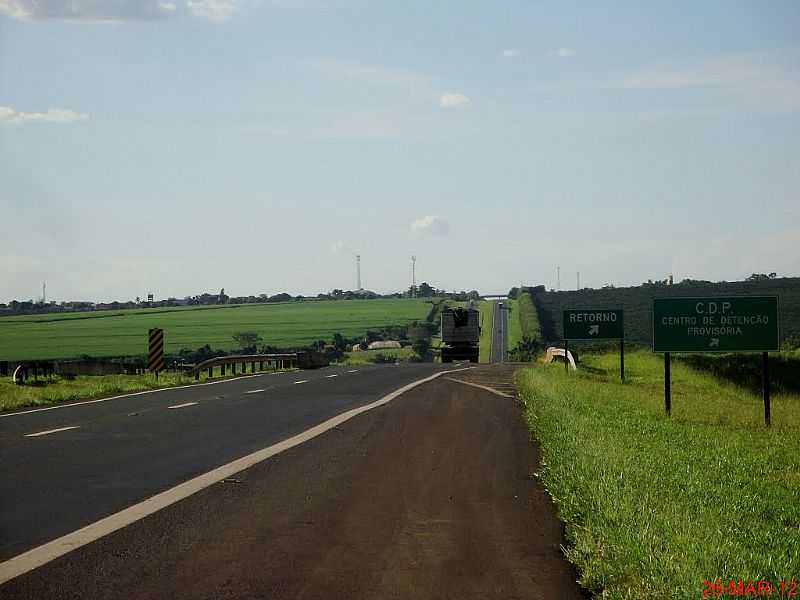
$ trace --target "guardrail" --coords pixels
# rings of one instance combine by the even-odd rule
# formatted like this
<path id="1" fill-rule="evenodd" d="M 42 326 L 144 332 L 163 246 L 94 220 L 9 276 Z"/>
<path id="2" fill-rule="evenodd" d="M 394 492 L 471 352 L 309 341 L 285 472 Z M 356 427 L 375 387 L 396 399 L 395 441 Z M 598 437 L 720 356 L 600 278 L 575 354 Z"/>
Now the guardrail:
<path id="1" fill-rule="evenodd" d="M 245 374 L 249 362 L 251 374 L 259 371 L 298 368 L 314 368 L 328 365 L 329 361 L 321 353 L 304 351 L 295 353 L 236 355 L 223 356 L 210 359 L 196 365 L 189 367 L 189 373 L 194 375 L 195 379 L 199 380 L 201 371 L 206 370 L 209 378 L 213 377 L 215 367 L 220 367 L 220 376 L 226 376 L 229 367 L 232 375 L 237 375 L 237 364 L 241 368 L 240 373 Z"/>

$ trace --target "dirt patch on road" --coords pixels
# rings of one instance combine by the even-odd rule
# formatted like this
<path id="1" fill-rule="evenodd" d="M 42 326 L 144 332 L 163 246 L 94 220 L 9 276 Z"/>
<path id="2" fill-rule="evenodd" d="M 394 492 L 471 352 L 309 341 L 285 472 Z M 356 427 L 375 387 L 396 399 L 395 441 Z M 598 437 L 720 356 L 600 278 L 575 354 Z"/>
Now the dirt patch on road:
<path id="1" fill-rule="evenodd" d="M 560 551 L 561 529 L 548 496 L 532 477 L 539 458 L 515 401 L 469 386 L 441 379 L 415 389 L 385 407 L 368 412 L 323 435 L 137 523 L 1 587 L 3 598 L 290 598 L 295 599 L 426 598 L 584 598 L 575 581 L 577 576 Z"/>

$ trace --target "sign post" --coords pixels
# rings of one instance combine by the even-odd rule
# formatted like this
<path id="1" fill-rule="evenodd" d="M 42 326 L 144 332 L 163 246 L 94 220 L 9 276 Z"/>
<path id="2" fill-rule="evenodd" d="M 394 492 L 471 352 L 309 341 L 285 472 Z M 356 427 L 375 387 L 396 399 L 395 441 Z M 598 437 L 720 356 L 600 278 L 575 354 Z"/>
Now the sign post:
<path id="1" fill-rule="evenodd" d="M 148 365 L 149 371 L 155 373 L 156 380 L 158 380 L 159 372 L 165 368 L 164 353 L 164 334 L 162 329 L 155 328 L 149 330 Z"/>
<path id="2" fill-rule="evenodd" d="M 768 361 L 768 352 L 779 351 L 778 300 L 776 296 L 736 296 L 732 297 L 688 298 L 655 298 L 653 302 L 653 351 L 665 353 L 665 404 L 668 415 L 670 411 L 669 352 L 700 353 L 737 352 L 762 352 L 762 387 L 766 425 L 770 426 L 770 411 Z"/>
<path id="3" fill-rule="evenodd" d="M 568 340 L 620 339 L 620 378 L 624 383 L 624 313 L 622 309 L 565 309 L 563 313 L 563 327 L 565 346 L 566 351 Z"/>

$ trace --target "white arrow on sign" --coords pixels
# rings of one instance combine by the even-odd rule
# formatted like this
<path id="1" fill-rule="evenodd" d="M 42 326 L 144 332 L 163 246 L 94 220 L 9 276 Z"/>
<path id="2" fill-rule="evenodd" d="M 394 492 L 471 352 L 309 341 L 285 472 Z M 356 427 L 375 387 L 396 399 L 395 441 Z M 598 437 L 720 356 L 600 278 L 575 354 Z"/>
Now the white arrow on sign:
<path id="1" fill-rule="evenodd" d="M 599 325 L 592 325 L 589 330 L 589 335 L 599 335 Z"/>
<path id="2" fill-rule="evenodd" d="M 709 347 L 719 347 L 719 342 L 720 342 L 719 338 L 712 338 L 710 342 Z"/>

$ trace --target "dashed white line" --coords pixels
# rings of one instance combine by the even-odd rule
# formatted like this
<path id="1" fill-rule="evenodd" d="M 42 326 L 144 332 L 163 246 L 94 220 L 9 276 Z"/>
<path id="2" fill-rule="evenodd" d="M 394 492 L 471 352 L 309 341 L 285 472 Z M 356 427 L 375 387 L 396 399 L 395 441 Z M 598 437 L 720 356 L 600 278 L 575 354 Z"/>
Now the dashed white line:
<path id="1" fill-rule="evenodd" d="M 348 373 L 354 373 L 358 372 L 358 369 L 352 369 L 354 370 L 349 370 Z"/>
<path id="2" fill-rule="evenodd" d="M 197 402 L 189 402 L 181 404 L 166 407 L 169 409 L 177 409 L 195 405 L 199 403 Z"/>
<path id="3" fill-rule="evenodd" d="M 338 374 L 330 374 L 332 375 L 327 375 L 326 378 L 331 378 L 338 377 Z"/>
<path id="4" fill-rule="evenodd" d="M 295 381 L 294 384 L 303 384 L 308 382 L 308 380 L 298 380 L 300 381 Z"/>
<path id="5" fill-rule="evenodd" d="M 305 442 L 365 412 L 387 404 L 402 394 L 453 370 L 436 373 L 426 378 L 412 382 L 370 404 L 349 410 L 292 437 L 243 457 L 183 483 L 112 515 L 0 563 L 0 584 L 4 583 L 137 521 L 144 518 L 193 494 L 282 452 Z"/>
<path id="6" fill-rule="evenodd" d="M 257 390 L 252 390 L 245 392 L 247 394 L 251 394 L 263 392 L 266 390 L 264 389 L 255 389 Z"/>
<path id="7" fill-rule="evenodd" d="M 69 426 L 55 429 L 38 432 L 34 433 L 26 434 L 25 437 L 37 437 L 65 431 L 79 428 L 81 426 Z"/>

